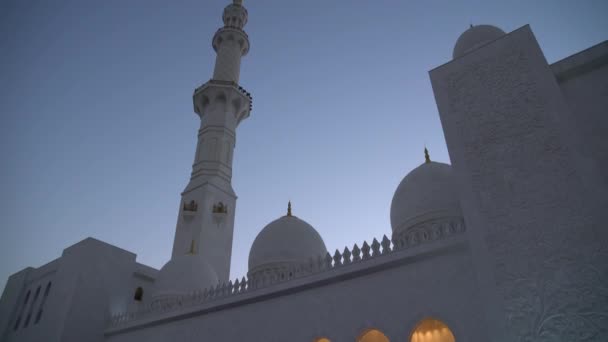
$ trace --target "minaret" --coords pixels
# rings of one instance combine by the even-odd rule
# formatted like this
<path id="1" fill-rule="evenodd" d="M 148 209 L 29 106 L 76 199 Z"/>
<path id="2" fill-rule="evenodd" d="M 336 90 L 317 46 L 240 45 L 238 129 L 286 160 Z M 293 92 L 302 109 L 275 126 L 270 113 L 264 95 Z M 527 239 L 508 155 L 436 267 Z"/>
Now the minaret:
<path id="1" fill-rule="evenodd" d="M 223 11 L 224 26 L 216 31 L 211 43 L 217 54 L 213 78 L 195 90 L 193 96 L 194 110 L 201 118 L 196 151 L 190 180 L 183 193 L 180 205 L 174 242 L 172 256 L 183 255 L 193 242 L 197 247 L 197 252 L 210 263 L 215 270 L 221 282 L 228 281 L 229 276 L 236 200 L 236 196 L 231 184 L 233 151 L 236 140 L 236 128 L 241 121 L 250 115 L 252 99 L 249 93 L 239 86 L 240 60 L 249 51 L 249 39 L 243 28 L 247 22 L 248 14 L 241 1 L 235 0 Z"/>

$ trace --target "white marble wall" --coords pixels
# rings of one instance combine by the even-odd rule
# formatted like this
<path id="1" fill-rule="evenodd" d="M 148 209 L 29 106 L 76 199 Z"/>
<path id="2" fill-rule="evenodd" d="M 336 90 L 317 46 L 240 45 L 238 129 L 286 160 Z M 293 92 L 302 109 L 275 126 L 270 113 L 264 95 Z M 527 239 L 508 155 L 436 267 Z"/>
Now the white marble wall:
<path id="1" fill-rule="evenodd" d="M 326 337 L 333 341 L 354 341 L 365 329 L 375 328 L 380 330 L 393 341 L 407 341 L 418 322 L 427 317 L 434 317 L 446 323 L 459 341 L 487 341 L 487 332 L 483 324 L 477 287 L 466 238 L 460 235 L 375 257 L 367 260 L 335 267 L 327 271 L 224 297 L 200 304 L 179 306 L 113 327 L 106 331 L 107 341 L 115 342 L 138 341 L 199 341 L 209 339 L 215 341 L 278 341 L 311 342 L 320 337 Z"/>
<path id="2" fill-rule="evenodd" d="M 529 27 L 525 26 L 481 48 L 431 71 L 431 79 L 453 167 L 460 186 L 463 211 L 470 235 L 475 265 L 479 275 L 488 327 L 494 332 L 493 341 L 608 341 L 608 278 L 607 239 L 604 221 L 593 212 L 590 194 L 584 184 L 585 173 L 581 169 L 563 121 L 568 108 L 555 77 L 548 65 Z"/>
<path id="3" fill-rule="evenodd" d="M 24 281 L 10 279 L 1 304 L 2 322 L 10 322 L 1 341 L 17 342 L 73 342 L 80 341 L 100 342 L 104 340 L 103 332 L 111 313 L 123 311 L 133 304 L 134 285 L 151 287 L 135 275 L 136 272 L 153 275 L 155 270 L 136 263 L 134 254 L 94 239 L 89 238 L 65 249 L 61 257 L 48 264 L 35 269 L 27 269 Z M 18 330 L 13 329 L 28 290 L 32 292 L 26 306 Z M 43 311 L 37 324 L 35 319 L 44 299 Z M 31 319 L 27 327 L 24 327 L 24 321 L 31 310 Z M 38 299 L 33 301 L 37 287 L 41 288 Z M 45 299 L 46 287 L 51 283 L 50 289 Z M 17 299 L 16 304 L 14 300 L 4 301 L 5 296 L 9 299 Z"/>
<path id="4" fill-rule="evenodd" d="M 574 144 L 581 157 L 580 163 L 587 168 L 588 178 L 587 186 L 597 191 L 599 195 L 604 197 L 608 190 L 608 140 L 606 136 L 608 128 L 608 41 L 606 41 L 553 64 L 551 68 L 557 79 L 566 103 L 569 109 L 566 113 L 568 129 L 577 135 Z M 607 207 L 605 202 L 602 207 Z"/>

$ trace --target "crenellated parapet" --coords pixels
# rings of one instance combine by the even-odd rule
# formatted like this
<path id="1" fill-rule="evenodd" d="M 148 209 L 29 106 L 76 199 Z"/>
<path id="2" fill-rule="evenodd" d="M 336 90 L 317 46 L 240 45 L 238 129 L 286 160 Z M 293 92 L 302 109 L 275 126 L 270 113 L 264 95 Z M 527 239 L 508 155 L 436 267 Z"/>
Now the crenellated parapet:
<path id="1" fill-rule="evenodd" d="M 453 222 L 449 224 L 431 224 L 418 227 L 412 238 L 391 240 L 385 235 L 379 240 L 375 238 L 369 244 L 366 240 L 360 245 L 354 244 L 352 248 L 346 247 L 341 251 L 337 250 L 332 254 L 320 255 L 315 258 L 310 258 L 307 263 L 300 264 L 295 266 L 279 265 L 271 269 L 266 269 L 262 272 L 252 272 L 248 278 L 243 277 L 211 288 L 202 289 L 188 294 L 161 298 L 141 307 L 136 312 L 127 312 L 112 316 L 108 325 L 109 329 L 119 329 L 122 325 L 135 324 L 140 320 L 154 319 L 154 317 L 168 315 L 172 312 L 178 313 L 189 308 L 194 309 L 199 306 L 211 307 L 225 305 L 226 300 L 238 301 L 259 294 L 267 295 L 277 291 L 284 291 L 286 287 L 295 286 L 306 287 L 307 283 L 318 281 L 320 276 L 323 282 L 327 282 L 339 275 L 368 271 L 399 259 L 407 259 L 422 253 L 427 253 L 434 248 L 446 247 L 440 242 L 454 240 L 462 243 L 465 227 L 463 223 Z M 437 243 L 437 247 L 432 246 Z"/>

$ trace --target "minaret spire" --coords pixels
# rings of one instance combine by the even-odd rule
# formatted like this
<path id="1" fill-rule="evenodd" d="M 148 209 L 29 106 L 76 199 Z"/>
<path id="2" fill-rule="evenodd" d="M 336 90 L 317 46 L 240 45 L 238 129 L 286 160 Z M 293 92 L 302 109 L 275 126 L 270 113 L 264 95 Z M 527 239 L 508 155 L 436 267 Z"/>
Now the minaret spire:
<path id="1" fill-rule="evenodd" d="M 222 16 L 223 26 L 216 31 L 212 39 L 212 45 L 217 55 L 212 78 L 194 90 L 193 100 L 194 110 L 201 118 L 198 139 L 190 181 L 183 192 L 179 211 L 172 256 L 183 255 L 183 250 L 195 251 L 213 267 L 221 282 L 227 282 L 229 277 L 236 201 L 236 195 L 231 183 L 232 175 L 233 153 L 236 142 L 236 129 L 241 121 L 250 116 L 252 97 L 239 83 L 241 59 L 249 50 L 249 38 L 243 29 L 247 23 L 248 13 L 241 0 L 227 0 L 231 2 L 224 8 Z M 223 212 L 213 212 L 213 208 L 220 205 L 230 209 Z M 195 205 L 183 205 L 191 203 Z"/>
<path id="2" fill-rule="evenodd" d="M 424 151 L 425 159 L 425 163 L 429 163 L 431 162 L 428 150 L 427 149 L 425 145 Z"/>
<path id="3" fill-rule="evenodd" d="M 225 7 L 222 18 L 224 23 L 224 27 L 220 28 L 215 34 L 212 41 L 212 45 L 217 54 L 213 77 L 214 80 L 230 81 L 236 83 L 239 81 L 241 57 L 247 55 L 249 48 L 249 41 L 248 36 L 243 29 L 247 22 L 248 17 L 248 13 L 246 9 L 239 0 L 234 0 L 232 4 Z"/>
<path id="4" fill-rule="evenodd" d="M 292 212 L 291 203 L 292 202 L 288 201 L 287 216 L 291 217 L 292 216 Z"/>

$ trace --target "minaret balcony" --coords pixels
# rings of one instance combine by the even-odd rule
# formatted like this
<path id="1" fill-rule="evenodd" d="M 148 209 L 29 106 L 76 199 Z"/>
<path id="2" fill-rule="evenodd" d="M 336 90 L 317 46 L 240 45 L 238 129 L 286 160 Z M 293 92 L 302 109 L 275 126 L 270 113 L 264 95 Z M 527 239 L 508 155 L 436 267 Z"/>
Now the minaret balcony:
<path id="1" fill-rule="evenodd" d="M 225 41 L 236 41 L 239 45 L 241 49 L 241 56 L 244 56 L 248 53 L 250 45 L 248 36 L 246 32 L 239 27 L 231 26 L 227 26 L 221 28 L 217 30 L 212 40 L 212 46 L 217 53 L 221 44 Z"/>
<path id="2" fill-rule="evenodd" d="M 218 106 L 228 106 L 221 112 L 226 113 L 233 113 L 237 125 L 244 119 L 248 117 L 252 109 L 252 96 L 244 88 L 240 87 L 237 83 L 228 81 L 211 80 L 195 90 L 193 100 L 194 110 L 202 119 L 209 109 Z"/>

